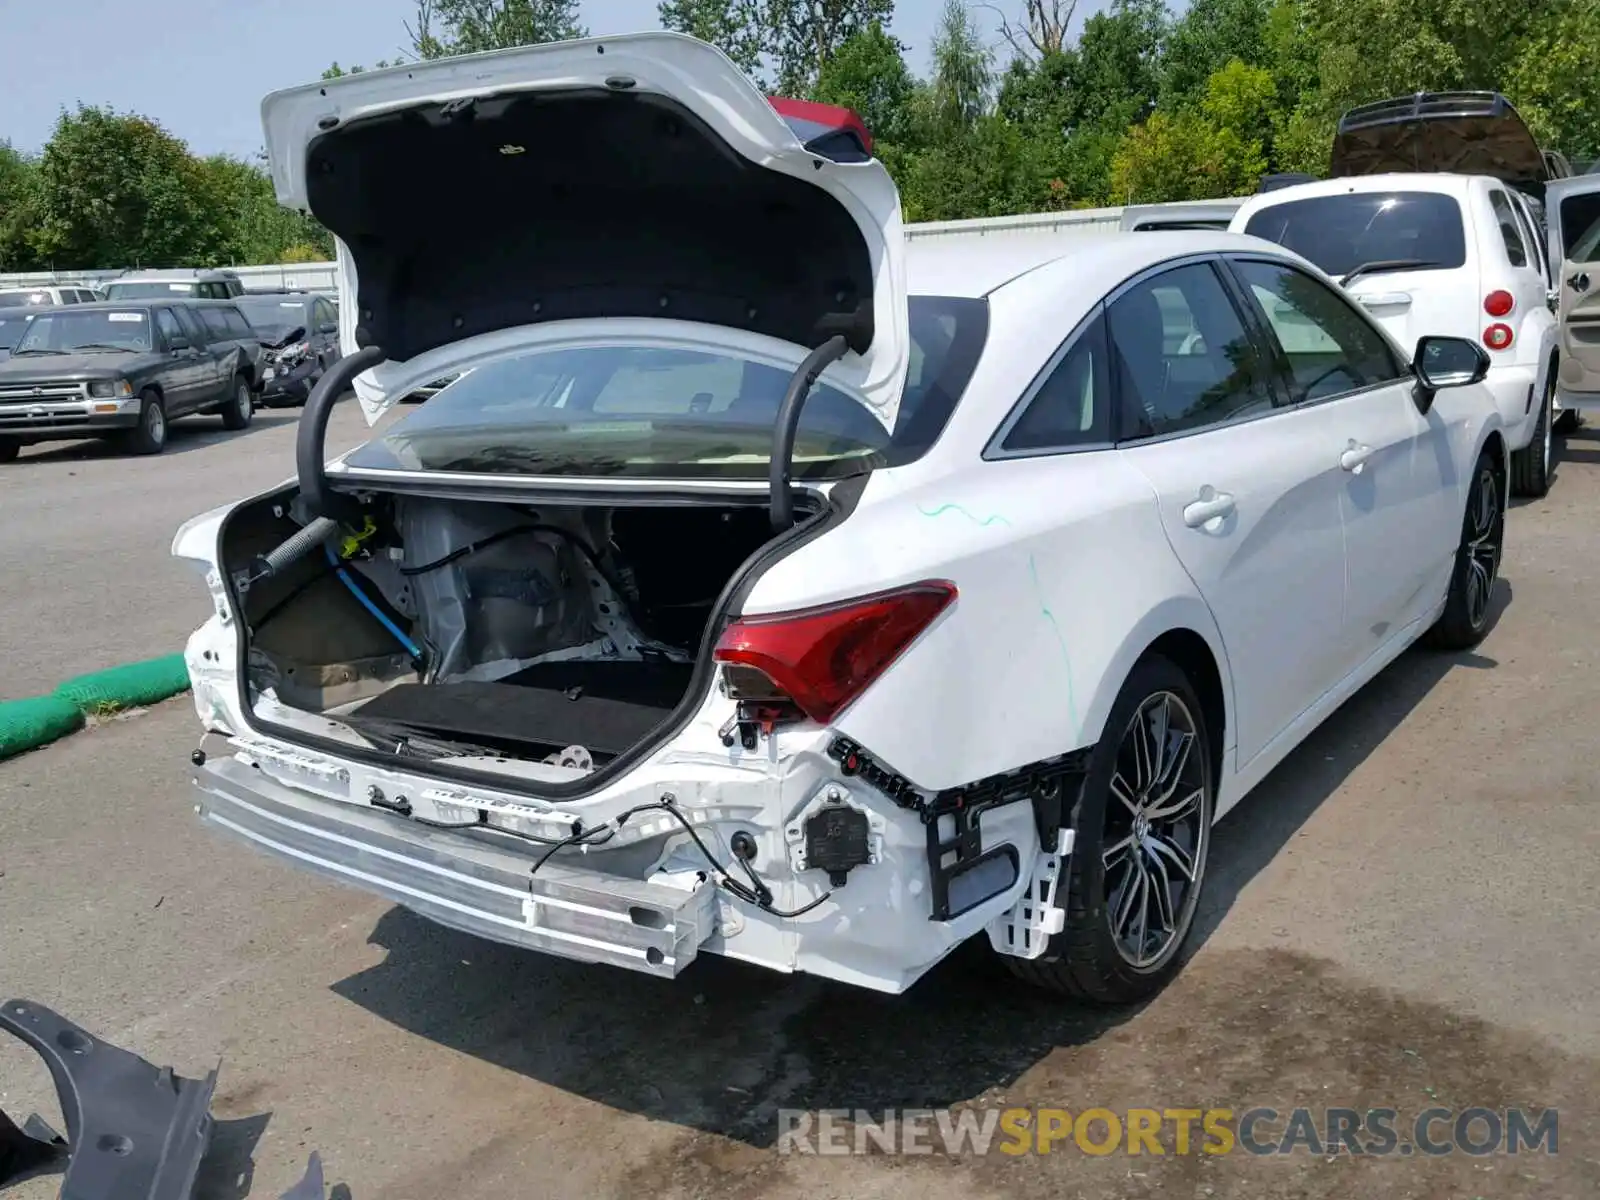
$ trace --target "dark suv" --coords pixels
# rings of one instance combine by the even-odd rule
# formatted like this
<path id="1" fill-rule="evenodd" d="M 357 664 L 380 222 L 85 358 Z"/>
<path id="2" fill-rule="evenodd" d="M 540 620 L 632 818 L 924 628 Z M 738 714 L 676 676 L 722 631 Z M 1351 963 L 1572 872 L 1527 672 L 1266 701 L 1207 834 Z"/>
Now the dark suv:
<path id="1" fill-rule="evenodd" d="M 261 378 L 262 406 L 303 405 L 322 372 L 340 358 L 337 308 L 324 297 L 308 292 L 287 291 L 271 293 L 248 293 L 232 301 L 256 331 L 264 347 Z"/>
<path id="2" fill-rule="evenodd" d="M 166 446 L 169 420 L 194 413 L 220 414 L 225 428 L 238 431 L 250 424 L 255 404 L 253 375 L 260 346 L 242 315 L 231 304 L 177 300 L 105 302 L 44 310 L 32 315 L 8 359 L 0 363 L 0 461 L 14 460 L 23 444 L 111 436 L 133 453 L 157 454 Z"/>

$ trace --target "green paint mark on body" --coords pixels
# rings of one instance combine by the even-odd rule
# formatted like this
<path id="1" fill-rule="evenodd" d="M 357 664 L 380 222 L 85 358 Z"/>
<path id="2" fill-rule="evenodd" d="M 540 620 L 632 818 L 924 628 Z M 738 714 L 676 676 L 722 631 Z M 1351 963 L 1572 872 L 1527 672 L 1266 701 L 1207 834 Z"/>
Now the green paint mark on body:
<path id="1" fill-rule="evenodd" d="M 1005 517 L 998 514 L 991 515 L 981 520 L 964 507 L 954 503 L 947 503 L 935 509 L 930 510 L 919 505 L 917 510 L 924 516 L 934 518 L 953 511 L 958 513 L 980 527 L 988 527 L 992 525 L 1001 525 L 1009 527 L 1011 523 Z"/>
<path id="2" fill-rule="evenodd" d="M 1070 720 L 1075 734 L 1079 729 L 1079 724 L 1073 684 L 1070 656 L 1065 638 L 1058 621 L 1050 606 L 1038 574 L 1035 558 L 1030 554 L 1028 560 L 1029 573 L 1043 615 L 1050 625 L 1059 646 L 1066 674 L 1067 698 Z"/>

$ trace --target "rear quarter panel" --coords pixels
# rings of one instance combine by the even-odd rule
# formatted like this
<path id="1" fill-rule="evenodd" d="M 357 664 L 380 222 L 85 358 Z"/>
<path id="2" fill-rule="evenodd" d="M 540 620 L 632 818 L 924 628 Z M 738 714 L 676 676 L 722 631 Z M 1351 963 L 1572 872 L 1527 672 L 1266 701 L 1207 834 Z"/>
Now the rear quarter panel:
<path id="1" fill-rule="evenodd" d="M 776 612 L 836 601 L 926 579 L 949 579 L 960 589 L 956 603 L 834 722 L 838 730 L 923 789 L 949 788 L 1091 744 L 1099 738 L 1108 710 L 1133 664 L 1156 637 L 1172 628 L 1190 628 L 1208 640 L 1230 695 L 1226 662 L 1209 612 L 1167 544 L 1150 486 L 1112 449 L 1051 457 L 984 462 L 976 457 L 956 474 L 912 482 L 882 471 L 869 482 L 855 512 L 838 528 L 783 559 L 758 581 L 745 606 L 747 612 Z"/>

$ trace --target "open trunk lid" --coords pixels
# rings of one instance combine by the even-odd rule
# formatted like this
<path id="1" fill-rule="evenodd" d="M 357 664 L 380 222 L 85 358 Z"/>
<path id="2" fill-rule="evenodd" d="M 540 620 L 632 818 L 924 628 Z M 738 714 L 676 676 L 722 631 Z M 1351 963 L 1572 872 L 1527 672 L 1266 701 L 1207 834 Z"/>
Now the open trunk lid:
<path id="1" fill-rule="evenodd" d="M 771 338 L 795 362 L 833 335 L 844 335 L 850 351 L 827 374 L 892 429 L 908 365 L 908 327 L 901 211 L 897 191 L 883 165 L 857 151 L 861 138 L 829 139 L 784 116 L 717 48 L 680 34 L 650 33 L 531 46 L 361 73 L 269 95 L 261 106 L 271 170 L 279 201 L 317 217 L 340 243 L 342 349 L 379 346 L 387 357 L 355 382 L 371 422 L 407 393 L 494 356 L 573 336 L 598 318 L 662 318 L 704 328 L 708 345 L 730 330 Z"/>
<path id="2" fill-rule="evenodd" d="M 1497 92 L 1422 92 L 1351 108 L 1340 119 L 1333 145 L 1329 175 L 1333 177 L 1395 173 L 1446 173 L 1493 176 L 1517 188 L 1539 192 L 1550 176 L 1550 167 L 1528 127 L 1508 100 Z"/>

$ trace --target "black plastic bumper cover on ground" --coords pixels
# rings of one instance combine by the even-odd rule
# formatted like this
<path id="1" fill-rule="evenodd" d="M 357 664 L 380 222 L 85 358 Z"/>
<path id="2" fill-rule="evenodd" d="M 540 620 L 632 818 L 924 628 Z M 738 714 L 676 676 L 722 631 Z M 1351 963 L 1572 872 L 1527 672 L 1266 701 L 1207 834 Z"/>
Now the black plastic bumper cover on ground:
<path id="1" fill-rule="evenodd" d="M 44 1006 L 25 1000 L 10 1000 L 0 1007 L 0 1029 L 21 1039 L 44 1059 L 56 1087 L 67 1132 L 64 1140 L 35 1115 L 19 1127 L 0 1111 L 0 1185 L 64 1159 L 66 1166 L 59 1200 L 190 1200 L 214 1128 L 209 1109 L 217 1078 L 215 1069 L 203 1080 L 187 1079 L 98 1039 Z M 314 1154 L 306 1177 L 283 1200 L 322 1200 L 323 1186 L 320 1162 Z"/>

